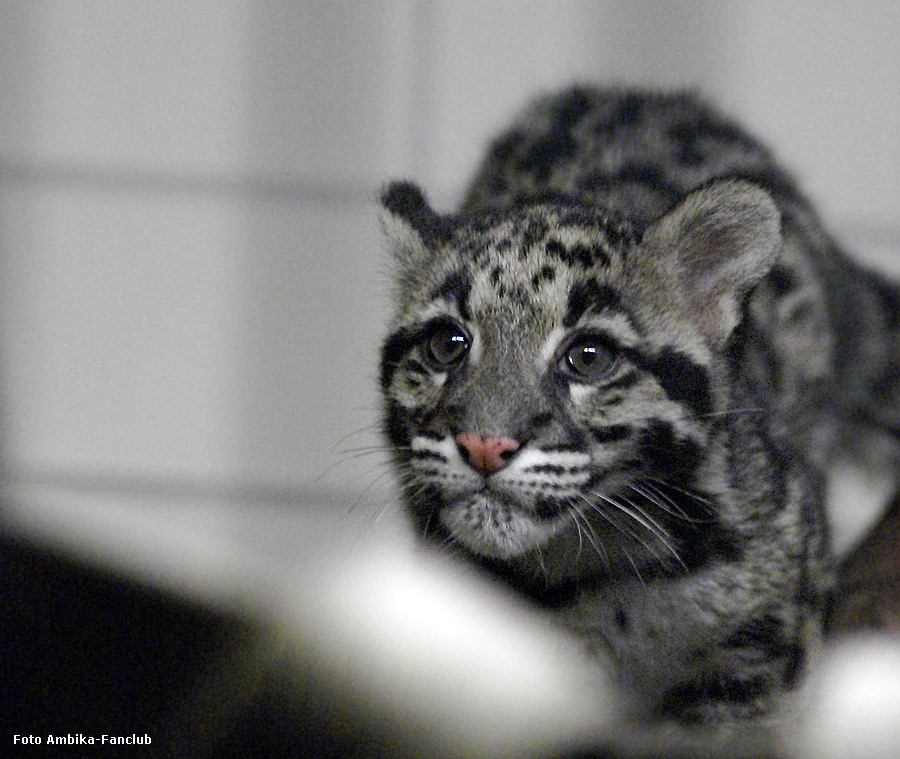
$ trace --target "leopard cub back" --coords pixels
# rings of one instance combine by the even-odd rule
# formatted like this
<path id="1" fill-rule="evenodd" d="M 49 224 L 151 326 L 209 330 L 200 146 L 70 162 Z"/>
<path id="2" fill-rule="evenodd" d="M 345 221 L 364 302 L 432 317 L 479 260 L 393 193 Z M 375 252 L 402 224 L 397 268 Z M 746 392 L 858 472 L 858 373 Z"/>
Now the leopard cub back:
<path id="1" fill-rule="evenodd" d="M 764 148 L 711 109 L 689 96 L 580 88 L 539 100 L 493 144 L 459 213 L 439 215 L 413 183 L 393 182 L 382 193 L 384 227 L 394 255 L 394 316 L 380 357 L 385 427 L 410 520 L 423 539 L 458 553 L 531 599 L 583 639 L 614 672 L 625 700 L 639 717 L 682 720 L 743 720 L 771 714 L 797 690 L 819 632 L 831 582 L 823 502 L 823 474 L 841 432 L 842 384 L 834 348 L 854 341 L 833 331 L 826 291 L 836 271 L 854 274 L 855 290 L 842 296 L 870 309 L 875 329 L 888 290 L 854 268 L 830 243 L 809 206 Z"/>

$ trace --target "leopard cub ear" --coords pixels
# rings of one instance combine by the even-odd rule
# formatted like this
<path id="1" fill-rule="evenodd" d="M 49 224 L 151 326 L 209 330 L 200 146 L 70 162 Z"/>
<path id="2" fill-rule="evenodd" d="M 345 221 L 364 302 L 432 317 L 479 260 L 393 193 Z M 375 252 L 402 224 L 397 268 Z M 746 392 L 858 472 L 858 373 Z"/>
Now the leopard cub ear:
<path id="1" fill-rule="evenodd" d="M 714 345 L 721 348 L 740 321 L 744 299 L 769 272 L 777 259 L 781 248 L 780 214 L 772 198 L 761 188 L 747 181 L 730 179 L 713 182 L 693 192 L 674 208 L 647 229 L 643 240 L 666 270 L 674 275 L 676 285 L 705 337 Z"/>
<path id="2" fill-rule="evenodd" d="M 449 239 L 450 231 L 447 221 L 430 207 L 421 189 L 415 184 L 405 181 L 394 181 L 383 187 L 380 198 L 382 208 L 381 219 L 383 229 L 392 253 L 398 266 L 397 273 L 400 278 L 411 276 Z"/>

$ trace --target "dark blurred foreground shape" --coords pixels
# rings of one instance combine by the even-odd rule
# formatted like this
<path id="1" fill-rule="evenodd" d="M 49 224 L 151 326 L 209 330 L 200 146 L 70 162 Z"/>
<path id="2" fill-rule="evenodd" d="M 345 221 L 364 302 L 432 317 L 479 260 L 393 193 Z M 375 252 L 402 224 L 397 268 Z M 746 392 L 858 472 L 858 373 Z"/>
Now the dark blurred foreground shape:
<path id="1" fill-rule="evenodd" d="M 321 661 L 278 625 L 179 597 L 83 563 L 69 556 L 14 537 L 0 540 L 0 597 L 2 601 L 0 664 L 5 694 L 2 719 L 9 743 L 14 733 L 36 735 L 150 735 L 151 745 L 129 747 L 130 755 L 148 757 L 459 757 L 472 755 L 466 746 L 457 746 L 425 725 L 412 722 L 387 699 L 377 703 Z M 900 630 L 900 506 L 894 505 L 874 532 L 843 564 L 833 619 L 835 635 L 842 636 L 861 630 Z M 625 731 L 606 731 L 594 741 L 560 739 L 559 750 L 526 752 L 516 756 L 632 758 L 793 757 L 764 736 L 748 735 L 739 740 L 692 736 L 668 737 Z M 97 756 L 98 746 L 82 747 L 83 755 Z"/>
<path id="2" fill-rule="evenodd" d="M 893 503 L 865 540 L 843 561 L 840 569 L 832 627 L 833 634 L 841 634 L 868 631 L 883 631 L 900 634 L 900 497 Z"/>
<path id="3" fill-rule="evenodd" d="M 329 672 L 279 642 L 279 635 L 243 620 L 138 585 L 20 541 L 2 541 L 2 669 L 7 697 L 1 701 L 8 743 L 14 733 L 33 735 L 150 735 L 151 745 L 129 746 L 129 755 L 147 757 L 363 757 L 454 757 L 470 753 L 397 718 L 389 704 L 373 704 L 331 679 Z M 699 746 L 688 752 L 658 754 L 641 740 L 613 749 L 622 739 L 609 739 L 610 748 L 563 748 L 555 756 L 588 757 L 713 756 Z M 74 751 L 93 757 L 102 749 L 86 745 Z"/>

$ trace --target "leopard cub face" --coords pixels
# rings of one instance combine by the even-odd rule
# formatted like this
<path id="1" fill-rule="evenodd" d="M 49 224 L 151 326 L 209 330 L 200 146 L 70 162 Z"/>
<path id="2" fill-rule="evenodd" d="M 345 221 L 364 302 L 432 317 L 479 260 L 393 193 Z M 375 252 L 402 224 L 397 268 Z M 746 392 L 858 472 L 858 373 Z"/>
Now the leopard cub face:
<path id="1" fill-rule="evenodd" d="M 721 349 L 735 323 L 741 298 L 766 272 L 778 243 L 777 214 L 765 193 L 744 182 L 723 182 L 698 192 L 639 236 L 628 224 L 574 201 L 543 199 L 500 212 L 452 218 L 436 215 L 417 188 L 401 182 L 388 187 L 383 196 L 384 222 L 396 258 L 396 315 L 382 352 L 381 381 L 385 399 L 385 424 L 410 513 L 425 537 L 454 544 L 478 556 L 502 560 L 551 554 L 555 546 L 577 547 L 577 555 L 608 570 L 685 562 L 684 534 L 705 518 L 706 502 L 696 480 L 725 397 L 718 375 Z M 694 277 L 696 249 L 713 235 L 723 240 L 719 278 L 715 269 Z"/>

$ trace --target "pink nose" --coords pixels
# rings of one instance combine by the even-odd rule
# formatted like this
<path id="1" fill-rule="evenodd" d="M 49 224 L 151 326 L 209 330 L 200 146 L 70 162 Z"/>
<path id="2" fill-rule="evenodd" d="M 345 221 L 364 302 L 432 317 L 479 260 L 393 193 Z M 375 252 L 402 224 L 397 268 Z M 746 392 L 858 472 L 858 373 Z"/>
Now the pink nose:
<path id="1" fill-rule="evenodd" d="M 477 435 L 470 433 L 462 433 L 456 437 L 456 442 L 467 452 L 470 466 L 483 475 L 488 475 L 498 471 L 504 467 L 511 454 L 517 450 L 520 446 L 519 442 L 509 437 L 490 437 Z"/>

